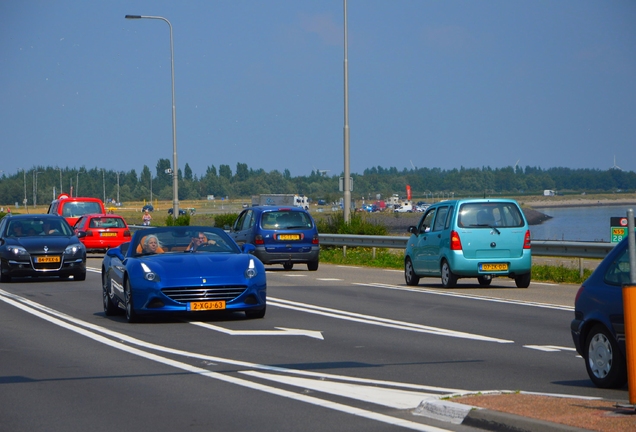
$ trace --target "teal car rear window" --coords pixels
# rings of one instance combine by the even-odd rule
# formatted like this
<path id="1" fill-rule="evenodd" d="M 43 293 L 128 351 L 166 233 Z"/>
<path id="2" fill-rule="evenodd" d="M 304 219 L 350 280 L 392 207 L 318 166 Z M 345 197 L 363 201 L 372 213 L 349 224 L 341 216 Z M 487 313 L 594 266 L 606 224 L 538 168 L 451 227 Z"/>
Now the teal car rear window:
<path id="1" fill-rule="evenodd" d="M 467 203 L 460 206 L 457 225 L 460 227 L 471 228 L 486 228 L 494 226 L 508 228 L 523 227 L 525 223 L 519 208 L 516 204 L 507 202 L 496 202 L 488 203 Z"/>

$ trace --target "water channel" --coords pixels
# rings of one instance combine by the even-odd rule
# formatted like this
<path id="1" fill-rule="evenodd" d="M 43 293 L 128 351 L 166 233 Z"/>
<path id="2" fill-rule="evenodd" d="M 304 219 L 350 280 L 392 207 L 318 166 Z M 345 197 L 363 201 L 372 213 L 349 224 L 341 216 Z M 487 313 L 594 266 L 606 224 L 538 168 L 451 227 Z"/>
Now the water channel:
<path id="1" fill-rule="evenodd" d="M 610 242 L 610 217 L 625 217 L 629 208 L 636 210 L 636 205 L 600 205 L 598 206 L 564 207 L 535 207 L 534 209 L 551 217 L 552 218 L 538 225 L 530 226 L 532 239 L 539 240 L 586 241 Z"/>

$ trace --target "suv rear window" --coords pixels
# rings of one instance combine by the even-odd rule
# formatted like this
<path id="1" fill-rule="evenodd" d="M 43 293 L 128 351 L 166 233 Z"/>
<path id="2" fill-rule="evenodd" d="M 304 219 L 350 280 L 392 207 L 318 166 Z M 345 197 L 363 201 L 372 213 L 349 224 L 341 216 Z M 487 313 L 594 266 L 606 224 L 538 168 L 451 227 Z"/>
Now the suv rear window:
<path id="1" fill-rule="evenodd" d="M 279 229 L 307 229 L 313 227 L 313 222 L 310 216 L 304 212 L 296 211 L 288 211 L 282 210 L 262 213 L 261 226 L 264 229 L 274 230 Z"/>
<path id="2" fill-rule="evenodd" d="M 458 222 L 457 223 L 459 227 L 483 227 L 485 228 L 493 226 L 502 227 L 524 227 L 524 220 L 519 208 L 516 204 L 508 202 L 488 202 L 486 203 L 467 203 L 462 205 L 459 210 Z"/>
<path id="3" fill-rule="evenodd" d="M 63 203 L 62 217 L 76 217 L 81 216 L 86 214 L 97 213 L 102 213 L 102 208 L 99 202 L 80 201 L 71 201 Z"/>

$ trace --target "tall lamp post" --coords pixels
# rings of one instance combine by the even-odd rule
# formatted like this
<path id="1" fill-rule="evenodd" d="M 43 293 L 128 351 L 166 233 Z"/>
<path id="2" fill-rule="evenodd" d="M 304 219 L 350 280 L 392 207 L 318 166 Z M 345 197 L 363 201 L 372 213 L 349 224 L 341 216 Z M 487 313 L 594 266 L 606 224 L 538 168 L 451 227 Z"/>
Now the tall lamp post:
<path id="1" fill-rule="evenodd" d="M 173 217 L 178 217 L 179 213 L 178 186 L 178 175 L 177 152 L 176 129 L 176 116 L 175 95 L 174 72 L 173 34 L 171 23 L 166 18 L 158 16 L 126 15 L 125 19 L 156 19 L 164 21 L 168 24 L 170 32 L 171 73 L 172 85 L 172 120 L 173 142 L 173 164 L 172 168 L 173 186 Z"/>
<path id="2" fill-rule="evenodd" d="M 120 202 L 120 173 L 121 172 L 117 171 L 117 204 L 121 203 Z"/>
<path id="3" fill-rule="evenodd" d="M 26 170 L 23 168 L 20 169 L 23 171 L 24 183 L 24 198 L 23 203 L 25 207 L 25 210 L 27 207 L 28 200 L 27 197 L 26 178 Z"/>
<path id="4" fill-rule="evenodd" d="M 350 154 L 349 135 L 348 112 L 348 53 L 347 30 L 347 1 L 344 0 L 344 162 L 343 197 L 344 201 L 343 206 L 345 223 L 349 224 L 350 220 L 351 189 L 350 176 Z"/>
<path id="5" fill-rule="evenodd" d="M 43 173 L 41 172 L 35 172 L 34 192 L 34 207 L 37 206 L 37 180 L 38 174 Z"/>
<path id="6" fill-rule="evenodd" d="M 76 187 L 75 194 L 76 197 L 79 196 L 79 174 L 85 172 L 79 171 L 78 171 L 76 175 L 76 182 L 75 189 Z"/>
<path id="7" fill-rule="evenodd" d="M 58 169 L 60 173 L 60 189 L 59 193 L 61 194 L 63 193 L 62 178 L 62 170 L 63 169 L 59 168 Z M 55 200 L 55 197 L 54 198 Z"/>

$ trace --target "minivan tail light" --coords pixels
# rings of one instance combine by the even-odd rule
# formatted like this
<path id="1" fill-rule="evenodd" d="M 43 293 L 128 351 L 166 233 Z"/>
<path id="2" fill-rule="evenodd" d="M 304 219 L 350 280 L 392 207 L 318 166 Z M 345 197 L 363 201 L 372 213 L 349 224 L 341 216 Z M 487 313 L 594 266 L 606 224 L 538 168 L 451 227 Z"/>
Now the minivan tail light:
<path id="1" fill-rule="evenodd" d="M 531 239 L 530 230 L 527 230 L 525 235 L 524 240 L 523 249 L 531 249 Z"/>
<path id="2" fill-rule="evenodd" d="M 450 249 L 453 250 L 462 250 L 461 240 L 460 239 L 459 235 L 456 231 L 452 230 L 450 236 Z"/>
<path id="3" fill-rule="evenodd" d="M 254 244 L 257 245 L 263 245 L 264 243 L 264 241 L 262 235 L 256 235 L 254 239 Z"/>
<path id="4" fill-rule="evenodd" d="M 312 240 L 312 244 L 316 245 L 319 244 L 319 239 L 318 235 L 314 235 Z"/>

